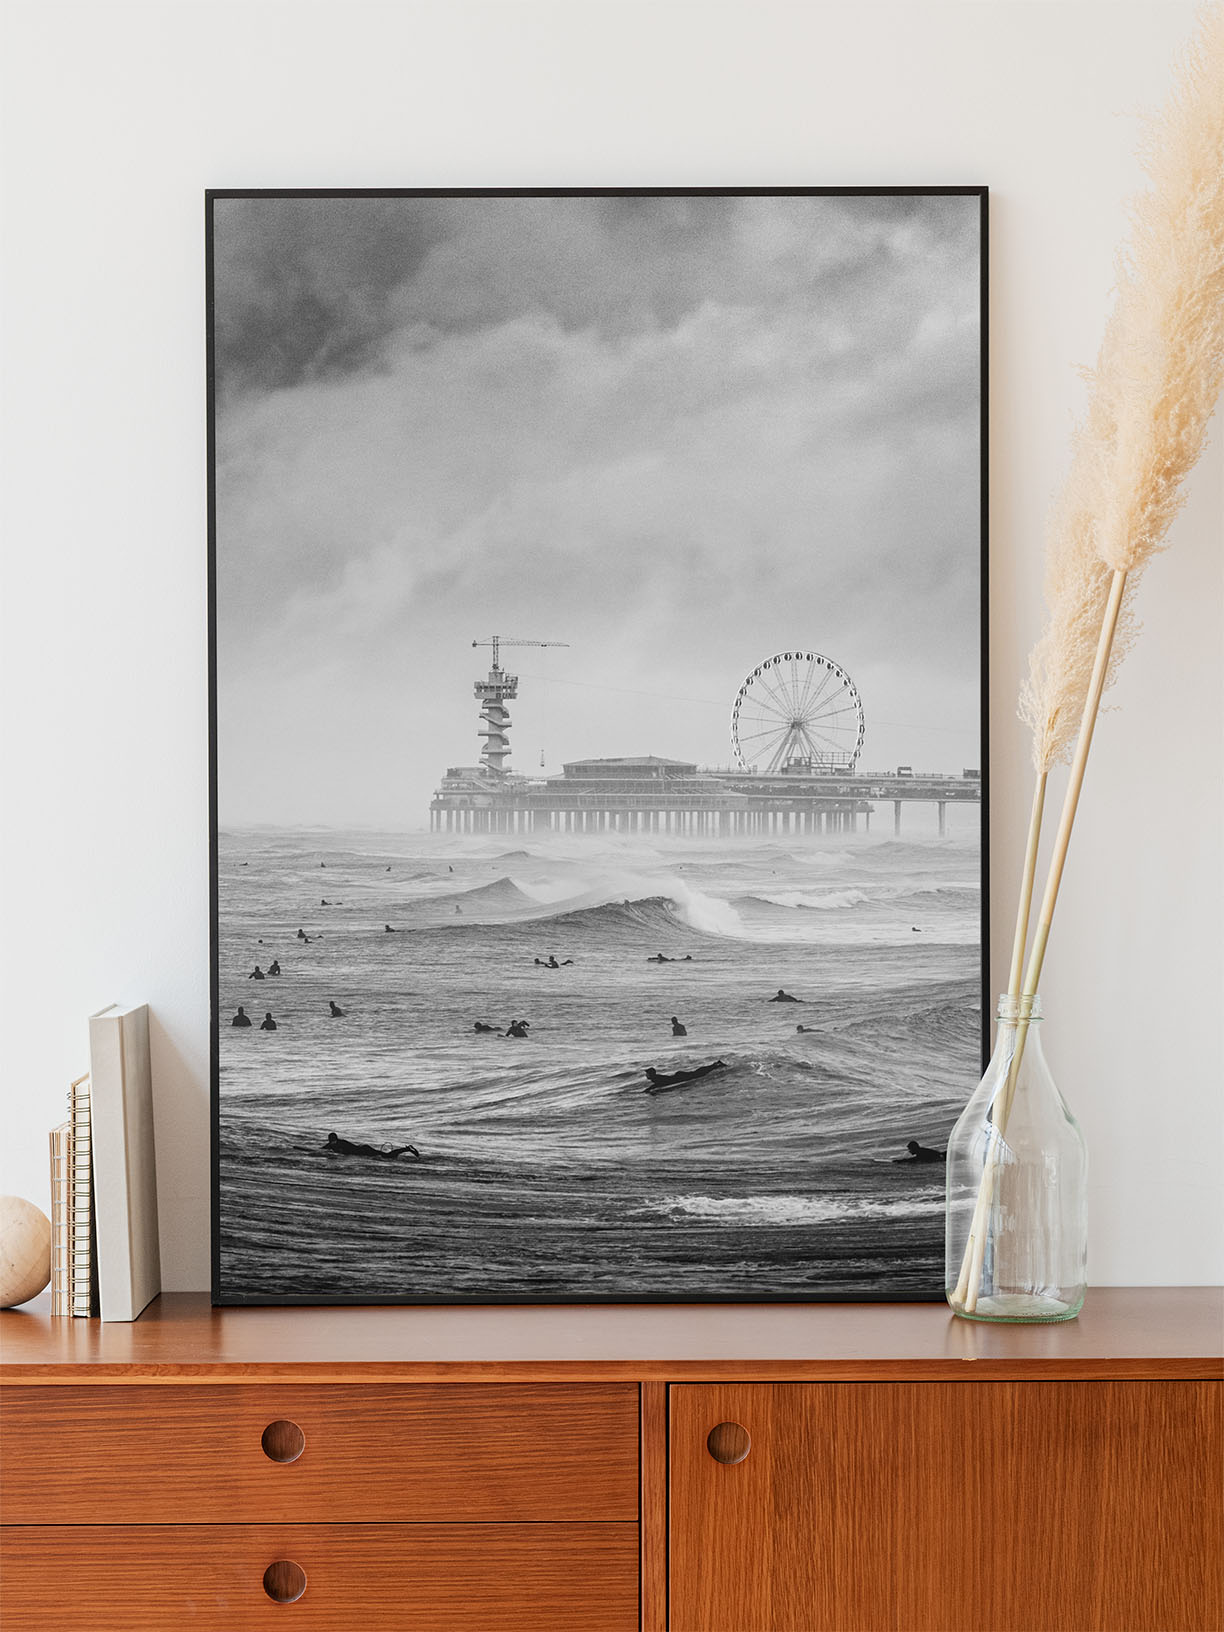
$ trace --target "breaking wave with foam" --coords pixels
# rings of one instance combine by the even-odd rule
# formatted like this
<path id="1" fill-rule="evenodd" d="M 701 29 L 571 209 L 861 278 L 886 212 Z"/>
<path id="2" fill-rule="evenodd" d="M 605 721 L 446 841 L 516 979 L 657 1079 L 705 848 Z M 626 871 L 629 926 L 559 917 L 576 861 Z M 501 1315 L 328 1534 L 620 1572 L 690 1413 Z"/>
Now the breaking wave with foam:
<path id="1" fill-rule="evenodd" d="M 718 1197 L 698 1194 L 677 1195 L 640 1210 L 674 1218 L 690 1218 L 752 1226 L 831 1223 L 843 1220 L 905 1218 L 942 1213 L 944 1206 L 943 1192 L 940 1188 L 922 1196 L 909 1195 L 893 1200 L 878 1200 L 860 1196 L 848 1197 L 785 1195 L 761 1195 Z"/>

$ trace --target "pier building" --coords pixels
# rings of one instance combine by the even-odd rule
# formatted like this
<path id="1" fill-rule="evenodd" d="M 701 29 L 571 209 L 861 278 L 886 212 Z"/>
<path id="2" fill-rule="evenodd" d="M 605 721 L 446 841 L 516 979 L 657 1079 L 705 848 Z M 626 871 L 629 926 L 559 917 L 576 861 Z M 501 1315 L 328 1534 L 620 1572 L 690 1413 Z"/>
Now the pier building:
<path id="1" fill-rule="evenodd" d="M 981 777 L 975 768 L 957 775 L 902 767 L 886 772 L 816 771 L 804 766 L 765 775 L 648 755 L 567 761 L 560 776 L 532 777 L 492 770 L 488 765 L 449 768 L 431 803 L 431 830 L 461 834 L 618 833 L 662 834 L 692 837 L 753 837 L 830 834 L 869 830 L 876 805 L 892 803 L 894 832 L 900 834 L 902 806 L 913 801 L 936 804 L 940 834 L 945 833 L 947 804 L 981 801 Z"/>

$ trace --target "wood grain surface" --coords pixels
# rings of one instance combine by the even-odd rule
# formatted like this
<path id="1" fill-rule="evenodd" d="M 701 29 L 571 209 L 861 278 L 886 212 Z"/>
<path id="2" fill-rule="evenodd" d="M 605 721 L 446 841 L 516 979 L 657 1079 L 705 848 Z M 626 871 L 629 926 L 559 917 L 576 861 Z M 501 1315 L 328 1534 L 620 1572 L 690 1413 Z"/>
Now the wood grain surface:
<path id="1" fill-rule="evenodd" d="M 654 1381 L 641 1384 L 641 1632 L 667 1632 L 667 1506 L 668 1406 L 666 1385 Z"/>
<path id="2" fill-rule="evenodd" d="M 286 1632 L 383 1632 L 631 1632 L 638 1624 L 638 1551 L 635 1525 L 608 1524 L 593 1526 L 333 1526 L 7 1528 L 0 1531 L 0 1555 L 4 1565 L 4 1632 L 60 1632 L 68 1627 L 96 1632 L 161 1632 L 184 1625 L 206 1632 L 244 1632 L 268 1625 Z M 279 1559 L 298 1564 L 306 1575 L 306 1590 L 295 1603 L 277 1603 L 263 1591 L 264 1571 Z"/>
<path id="3" fill-rule="evenodd" d="M 1213 1377 L 1224 1371 L 1224 1292 L 1219 1288 L 1092 1288 L 1078 1320 L 1033 1327 L 984 1324 L 955 1319 L 944 1304 L 371 1307 L 211 1309 L 206 1294 L 164 1294 L 133 1324 L 50 1318 L 47 1299 L 0 1314 L 0 1380 L 89 1383 L 271 1380 L 330 1381 L 397 1381 L 764 1380 L 1004 1377 Z"/>
<path id="4" fill-rule="evenodd" d="M 0 1405 L 4 1520 L 9 1523 L 154 1523 L 637 1520 L 639 1508 L 639 1390 L 630 1384 L 558 1385 L 464 1384 L 380 1385 L 238 1385 L 220 1390 L 201 1386 L 85 1388 L 5 1387 Z M 265 1428 L 280 1418 L 300 1426 L 306 1445 L 292 1462 L 271 1461 L 260 1444 Z"/>
<path id="5" fill-rule="evenodd" d="M 1034 1383 L 682 1386 L 671 1389 L 671 1632 L 1120 1632 L 1218 1632 L 1224 1621 L 1221 1384 L 1199 1382 Z M 741 1423 L 751 1435 L 752 1449 L 740 1464 L 719 1464 L 708 1452 L 706 1436 L 722 1420 Z"/>

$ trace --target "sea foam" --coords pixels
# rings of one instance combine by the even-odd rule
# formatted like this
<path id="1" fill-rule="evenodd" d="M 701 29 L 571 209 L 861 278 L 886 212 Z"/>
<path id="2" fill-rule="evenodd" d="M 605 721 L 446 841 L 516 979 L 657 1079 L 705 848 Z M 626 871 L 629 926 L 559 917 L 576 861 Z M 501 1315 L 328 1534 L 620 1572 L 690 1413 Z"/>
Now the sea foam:
<path id="1" fill-rule="evenodd" d="M 737 1197 L 715 1197 L 698 1194 L 678 1195 L 643 1210 L 671 1215 L 753 1226 L 770 1226 L 832 1222 L 849 1219 L 894 1218 L 924 1216 L 942 1212 L 944 1205 L 942 1193 L 930 1193 L 891 1200 L 835 1197 L 808 1197 L 796 1195 L 768 1195 Z"/>

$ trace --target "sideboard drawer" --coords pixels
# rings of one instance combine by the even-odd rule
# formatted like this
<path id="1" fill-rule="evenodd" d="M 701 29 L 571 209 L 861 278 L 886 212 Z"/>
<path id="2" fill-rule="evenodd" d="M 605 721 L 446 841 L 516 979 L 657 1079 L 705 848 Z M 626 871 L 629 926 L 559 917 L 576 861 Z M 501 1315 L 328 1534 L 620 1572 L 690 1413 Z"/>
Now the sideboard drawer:
<path id="1" fill-rule="evenodd" d="M 636 1385 L 221 1385 L 198 1386 L 16 1386 L 5 1389 L 0 1434 L 5 1470 L 4 1516 L 7 1523 L 108 1524 L 376 1522 L 636 1521 L 638 1514 L 638 1390 Z"/>
<path id="2" fill-rule="evenodd" d="M 4 1632 L 47 1632 L 50 1628 L 87 1627 L 93 1632 L 162 1632 L 181 1623 L 221 1632 L 275 1625 L 283 1632 L 354 1631 L 426 1632 L 523 1627 L 535 1632 L 630 1632 L 638 1626 L 637 1527 L 616 1523 L 599 1525 L 475 1525 L 285 1526 L 5 1527 L 0 1533 L 4 1580 Z M 269 1585 L 286 1599 L 305 1581 L 301 1596 L 289 1602 L 270 1597 L 263 1581 L 271 1566 Z"/>

